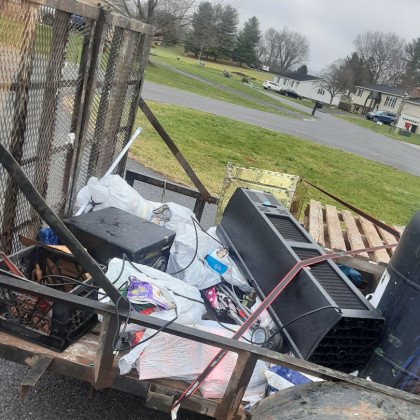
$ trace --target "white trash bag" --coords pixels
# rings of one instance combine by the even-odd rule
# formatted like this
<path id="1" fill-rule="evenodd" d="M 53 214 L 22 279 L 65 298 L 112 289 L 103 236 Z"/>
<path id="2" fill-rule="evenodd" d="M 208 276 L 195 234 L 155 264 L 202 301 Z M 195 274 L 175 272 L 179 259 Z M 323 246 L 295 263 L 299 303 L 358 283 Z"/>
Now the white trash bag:
<path id="1" fill-rule="evenodd" d="M 219 352 L 218 348 L 165 333 L 160 333 L 150 341 L 150 343 L 139 356 L 136 365 L 140 380 L 163 378 L 171 378 L 191 382 L 202 372 L 215 355 Z M 222 398 L 237 360 L 237 354 L 229 351 L 222 360 L 200 386 L 200 391 L 205 398 Z M 264 397 L 265 390 L 267 383 L 265 376 L 267 366 L 263 361 L 258 361 L 242 400 L 255 403 Z M 227 337 L 231 337 L 233 333 L 224 328 L 214 321 L 204 320 L 199 323 L 190 326 L 209 333 Z M 240 327 L 228 324 L 228 328 L 236 330 Z"/>
<path id="2" fill-rule="evenodd" d="M 194 226 L 189 224 L 184 224 L 179 227 L 173 244 L 170 251 L 170 256 L 168 264 L 167 272 L 179 278 L 201 290 L 206 289 L 221 282 L 221 278 L 220 274 L 210 268 L 205 261 L 206 256 L 216 249 L 221 247 L 216 234 L 216 228 L 210 228 L 206 234 L 197 225 L 195 232 Z M 223 275 L 224 280 L 247 293 L 253 290 L 241 273 L 232 259 L 228 256 L 228 269 Z"/>
<path id="3" fill-rule="evenodd" d="M 107 175 L 100 179 L 94 177 L 90 178 L 87 184 L 78 194 L 76 198 L 75 208 L 78 209 L 85 204 L 88 197 L 94 204 L 94 211 L 110 207 L 114 207 L 122 210 L 147 220 L 151 219 L 153 210 L 161 204 L 152 202 L 145 199 L 123 179 L 118 175 Z M 92 210 L 92 206 L 90 203 L 85 212 Z"/>
<path id="4" fill-rule="evenodd" d="M 129 262 L 125 262 L 124 269 L 122 271 L 123 259 L 113 258 L 109 263 L 106 275 L 111 282 L 115 281 L 121 272 L 121 276 L 115 284 L 117 288 L 124 284 L 130 276 L 134 276 L 159 288 L 163 288 L 167 290 L 176 306 L 176 313 L 174 309 L 155 312 L 151 316 L 166 320 L 173 320 L 177 314 L 176 323 L 186 325 L 200 322 L 206 311 L 204 304 L 200 304 L 203 300 L 198 289 L 168 274 L 147 266 L 133 263 L 143 274 L 139 273 Z M 126 374 L 131 370 L 139 354 L 149 342 L 134 348 L 120 359 L 118 363 L 121 374 Z M 131 324 L 127 327 L 127 331 L 140 331 L 145 329 L 136 324 Z M 150 329 L 146 329 L 144 333 L 143 339 L 155 333 L 155 330 Z M 104 302 L 110 301 L 107 298 Z"/>

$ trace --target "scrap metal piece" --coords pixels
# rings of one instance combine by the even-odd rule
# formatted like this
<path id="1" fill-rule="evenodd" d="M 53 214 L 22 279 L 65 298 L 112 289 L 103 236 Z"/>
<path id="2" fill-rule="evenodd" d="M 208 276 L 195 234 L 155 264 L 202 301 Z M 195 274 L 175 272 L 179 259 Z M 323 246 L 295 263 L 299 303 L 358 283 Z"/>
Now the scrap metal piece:
<path id="1" fill-rule="evenodd" d="M 216 217 L 216 224 L 220 222 L 222 216 L 228 202 L 237 188 L 242 187 L 272 193 L 283 205 L 289 209 L 296 219 L 300 219 L 299 218 L 307 188 L 299 176 L 282 173 L 250 167 L 244 167 L 235 165 L 230 162 L 227 165 L 225 178 L 220 196 Z"/>

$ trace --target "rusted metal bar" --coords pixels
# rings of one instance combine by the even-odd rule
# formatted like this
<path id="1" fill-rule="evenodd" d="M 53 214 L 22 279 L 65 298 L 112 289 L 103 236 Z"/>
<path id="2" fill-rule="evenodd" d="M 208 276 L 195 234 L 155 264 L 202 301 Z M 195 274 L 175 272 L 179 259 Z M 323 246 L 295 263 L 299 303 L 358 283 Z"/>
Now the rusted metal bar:
<path id="1" fill-rule="evenodd" d="M 94 20 L 98 19 L 99 7 L 83 2 L 76 0 L 29 0 L 29 2 L 39 5 L 43 5 L 49 7 L 67 12 L 72 14 L 76 14 L 82 16 L 87 17 Z"/>
<path id="2" fill-rule="evenodd" d="M 54 359 L 54 357 L 47 355 L 42 355 L 38 357 L 35 363 L 31 368 L 21 383 L 20 388 L 20 395 L 22 399 L 24 399 L 28 391 L 33 388 L 45 372 L 49 367 Z"/>
<path id="3" fill-rule="evenodd" d="M 269 350 L 254 345 L 213 334 L 176 323 L 172 323 L 164 329 L 166 333 L 238 353 L 245 351 L 254 355 L 260 360 L 279 365 L 327 380 L 348 382 L 360 387 L 384 393 L 393 397 L 420 404 L 420 396 L 408 393 L 380 384 L 372 382 L 321 366 L 312 363 L 307 361 Z M 54 290 L 46 286 L 13 278 L 0 273 L 0 286 L 40 296 L 57 301 L 65 302 L 77 308 L 94 310 L 101 315 L 111 314 L 116 316 L 115 306 L 106 304 L 86 298 Z M 156 330 L 165 326 L 166 321 L 153 317 L 132 312 L 129 322 Z M 125 318 L 126 312 L 122 309 L 120 315 Z"/>
<path id="4" fill-rule="evenodd" d="M 105 130 L 105 126 L 107 122 L 110 105 L 111 90 L 113 86 L 114 76 L 121 45 L 123 33 L 123 29 L 116 27 L 113 34 L 105 73 L 101 96 L 99 102 L 98 111 L 93 138 L 92 147 L 89 159 L 88 168 L 88 174 L 97 176 L 101 176 L 98 169 L 98 162 L 101 162 L 103 154 L 107 153 L 106 148 L 100 146 L 104 136 Z M 107 52 L 103 51 L 102 56 Z"/>
<path id="5" fill-rule="evenodd" d="M 64 79 L 59 81 L 58 87 L 62 88 L 79 87 L 79 79 Z M 0 83 L 0 91 L 16 91 L 19 87 L 19 83 Z M 29 82 L 29 90 L 40 90 L 45 88 L 45 82 Z M 131 80 L 126 83 L 130 86 L 138 84 L 138 80 Z M 103 83 L 99 81 L 96 84 L 97 87 L 102 87 Z"/>
<path id="6" fill-rule="evenodd" d="M 75 199 L 77 179 L 80 171 L 82 161 L 81 157 L 86 143 L 86 137 L 90 119 L 92 104 L 95 94 L 95 90 L 97 83 L 97 70 L 99 62 L 99 59 L 103 49 L 105 38 L 104 31 L 107 13 L 102 7 L 100 7 L 99 16 L 94 28 L 94 33 L 90 56 L 90 62 L 89 69 L 84 90 L 84 95 L 83 100 L 84 108 L 81 117 L 79 132 L 76 136 L 75 141 L 75 146 L 76 150 L 73 154 L 73 162 L 72 164 L 75 168 L 72 181 L 70 184 L 69 198 L 67 205 L 66 214 L 70 209 Z"/>
<path id="7" fill-rule="evenodd" d="M 85 99 L 86 89 L 89 72 L 89 62 L 92 52 L 93 41 L 95 32 L 95 23 L 91 21 L 91 31 L 83 36 L 83 45 L 82 49 L 77 82 L 76 84 L 77 88 L 75 94 L 70 132 L 74 134 L 75 141 L 72 147 L 68 147 L 65 160 L 64 176 L 63 180 L 62 193 L 65 196 L 69 196 L 75 170 L 76 163 L 74 158 L 78 149 L 78 145 L 76 142 L 80 141 L 80 136 L 83 112 L 85 108 Z M 60 210 L 59 215 L 63 217 L 67 216 L 66 206 L 65 202 L 63 206 Z"/>
<path id="8" fill-rule="evenodd" d="M 136 19 L 132 19 L 120 14 L 116 13 L 110 13 L 107 20 L 108 24 L 116 26 L 136 32 L 148 35 L 153 35 L 154 28 L 153 26 L 140 21 Z"/>
<path id="9" fill-rule="evenodd" d="M 99 337 L 95 363 L 94 378 L 94 384 L 95 389 L 102 389 L 110 386 L 112 382 L 112 368 L 114 359 L 113 348 L 113 340 L 116 331 L 119 326 L 116 317 L 109 314 L 103 316 L 103 319 L 101 323 L 101 328 Z"/>
<path id="10" fill-rule="evenodd" d="M 202 217 L 206 202 L 205 201 L 202 197 L 200 197 L 196 199 L 195 205 L 193 211 L 196 216 L 197 220 L 200 221 Z"/>
<path id="11" fill-rule="evenodd" d="M 104 152 L 100 156 L 98 163 L 99 176 L 103 176 L 106 170 L 112 162 L 116 146 L 118 129 L 121 123 L 126 97 L 128 87 L 127 83 L 129 79 L 135 52 L 136 52 L 136 33 L 124 30 L 122 35 L 123 39 L 120 46 L 113 76 L 114 80 L 109 95 L 109 108 L 108 115 L 104 122 L 103 138 L 101 141 Z"/>
<path id="12" fill-rule="evenodd" d="M 129 140 L 134 124 L 138 107 L 138 102 L 141 95 L 145 69 L 147 65 L 152 41 L 152 35 L 138 35 L 139 39 L 134 58 L 135 61 L 139 61 L 140 63 L 137 74 L 131 74 L 130 77 L 135 77 L 137 81 L 131 100 L 130 109 L 126 125 L 126 134 L 123 140 L 123 145 L 125 145 Z M 128 153 L 121 161 L 116 172 L 121 175 L 123 175 L 128 155 Z M 131 85 L 129 81 L 127 85 Z M 118 129 L 121 130 L 122 126 Z"/>
<path id="13" fill-rule="evenodd" d="M 166 131 L 159 122 L 156 117 L 146 103 L 143 98 L 140 98 L 139 105 L 144 114 L 160 136 L 164 141 L 178 161 L 195 186 L 201 193 L 205 201 L 209 203 L 213 203 L 213 198 L 209 192 L 200 180 L 192 168 L 175 143 Z"/>
<path id="14" fill-rule="evenodd" d="M 38 15 L 37 7 L 31 4 L 27 3 L 22 5 L 25 11 L 25 15 L 24 19 L 25 25 L 22 36 L 22 43 L 20 52 L 21 58 L 17 78 L 19 87 L 16 91 L 15 96 L 12 126 L 12 130 L 10 138 L 10 153 L 20 163 L 23 155 L 24 138 L 26 127 L 26 123 L 28 112 L 29 90 L 29 85 L 33 69 L 34 51 L 36 36 L 36 23 Z M 18 192 L 11 177 L 9 177 L 6 186 L 4 196 L 3 220 L 1 225 L 2 239 L 2 245 L 3 249 L 6 253 L 10 253 L 12 248 L 13 228 L 15 224 L 16 210 Z"/>
<path id="15" fill-rule="evenodd" d="M 256 365 L 258 358 L 256 355 L 246 352 L 239 352 L 237 361 L 221 403 L 218 408 L 215 417 L 219 420 L 238 420 L 243 416 L 239 416 L 238 414 L 242 399 L 252 375 Z"/>
<path id="16" fill-rule="evenodd" d="M 127 182 L 130 186 L 133 186 L 135 180 L 142 182 L 161 188 L 166 188 L 166 190 L 171 191 L 194 198 L 202 198 L 202 195 L 196 190 L 169 181 L 165 181 L 143 174 L 130 170 L 126 170 L 125 178 Z M 212 196 L 214 204 L 218 203 L 219 199 L 218 197 Z"/>
<path id="17" fill-rule="evenodd" d="M 53 143 L 56 120 L 56 113 L 59 96 L 58 98 L 59 83 L 65 58 L 66 50 L 65 48 L 68 40 L 70 16 L 67 12 L 56 10 L 52 30 L 50 51 L 48 65 L 46 71 L 45 87 L 42 105 L 41 117 L 38 135 L 38 142 L 36 155 L 40 158 L 36 169 L 34 185 L 44 198 L 48 187 L 48 177 L 50 165 L 51 153 Z"/>

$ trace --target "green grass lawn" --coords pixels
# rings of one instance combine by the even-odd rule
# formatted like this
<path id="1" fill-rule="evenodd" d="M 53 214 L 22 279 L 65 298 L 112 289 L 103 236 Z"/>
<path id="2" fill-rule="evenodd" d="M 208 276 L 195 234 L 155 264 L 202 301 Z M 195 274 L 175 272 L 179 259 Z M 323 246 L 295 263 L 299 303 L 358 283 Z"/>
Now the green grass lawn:
<path id="1" fill-rule="evenodd" d="M 195 80 L 152 63 L 149 63 L 146 69 L 145 78 L 148 81 L 187 91 L 204 96 L 232 103 L 238 105 L 267 112 L 276 113 L 284 116 L 285 114 L 267 106 L 262 105 L 229 92 L 208 85 L 199 81 Z"/>
<path id="2" fill-rule="evenodd" d="M 201 112 L 174 106 L 150 102 L 149 104 L 163 125 L 176 142 L 199 176 L 212 193 L 219 194 L 225 173 L 226 164 L 231 161 L 237 164 L 299 175 L 379 218 L 389 223 L 404 225 L 420 206 L 420 178 L 358 156 L 283 134 Z M 131 156 L 143 164 L 177 181 L 191 185 L 178 163 L 147 121 L 140 112 L 135 123 L 145 128 L 137 142 L 133 145 Z M 309 190 L 306 199 L 314 198 L 326 203 L 337 204 L 314 190 Z"/>
<path id="3" fill-rule="evenodd" d="M 237 72 L 242 73 L 249 77 L 258 81 L 262 84 L 265 80 L 273 80 L 274 74 L 236 65 L 235 63 L 228 64 L 219 62 L 212 59 L 206 59 L 203 56 L 201 60 L 205 62 L 205 67 L 222 71 L 226 68 L 231 73 Z M 158 47 L 153 49 L 152 52 L 163 58 L 174 59 L 179 58 L 186 63 L 196 65 L 198 60 L 195 56 L 185 56 L 183 46 L 176 45 L 178 46 L 172 46 Z"/>
<path id="4" fill-rule="evenodd" d="M 403 136 L 395 132 L 395 128 L 391 128 L 386 125 L 379 125 L 362 117 L 353 114 L 348 116 L 338 116 L 347 121 L 358 125 L 362 127 L 370 129 L 391 138 L 408 143 L 420 145 L 420 134 L 413 134 L 409 137 Z"/>
<path id="5" fill-rule="evenodd" d="M 283 103 L 265 94 L 261 91 L 254 89 L 249 85 L 242 83 L 242 76 L 234 74 L 235 71 L 249 75 L 255 75 L 260 72 L 265 78 L 262 80 L 251 80 L 252 84 L 261 87 L 264 80 L 272 79 L 273 75 L 268 73 L 234 67 L 225 66 L 218 63 L 211 63 L 206 62 L 204 67 L 198 66 L 198 60 L 188 57 L 174 53 L 179 50 L 168 47 L 158 47 L 151 50 L 151 59 L 158 63 L 162 63 L 195 76 L 198 76 L 204 79 L 235 90 L 250 96 L 254 98 L 283 108 L 301 115 L 309 116 L 309 114 L 294 107 Z M 230 79 L 223 76 L 223 71 L 224 67 L 228 69 L 232 76 Z M 165 79 L 159 83 L 166 84 Z"/>

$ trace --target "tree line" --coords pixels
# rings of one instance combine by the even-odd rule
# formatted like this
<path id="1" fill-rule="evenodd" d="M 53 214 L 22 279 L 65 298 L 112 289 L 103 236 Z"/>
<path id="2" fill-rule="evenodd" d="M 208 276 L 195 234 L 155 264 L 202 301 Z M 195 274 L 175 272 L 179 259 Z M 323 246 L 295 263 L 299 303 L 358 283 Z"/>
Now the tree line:
<path id="1" fill-rule="evenodd" d="M 209 57 L 215 59 L 230 59 L 241 64 L 252 66 L 267 65 L 273 73 L 283 73 L 295 70 L 307 73 L 310 48 L 307 38 L 298 32 L 285 28 L 269 28 L 263 35 L 257 17 L 250 17 L 240 29 L 238 10 L 231 6 L 207 1 L 191 0 L 105 0 L 121 12 L 129 16 L 138 18 L 155 26 L 155 34 L 168 43 L 180 43 L 184 45 L 186 52 L 191 52 L 200 57 Z M 420 86 L 420 37 L 408 42 L 394 33 L 388 32 L 368 32 L 356 36 L 352 53 L 327 65 L 319 75 L 323 80 L 322 85 L 332 96 L 349 91 L 354 91 L 356 86 L 368 85 L 380 83 L 405 88 L 408 94 L 414 86 Z"/>

